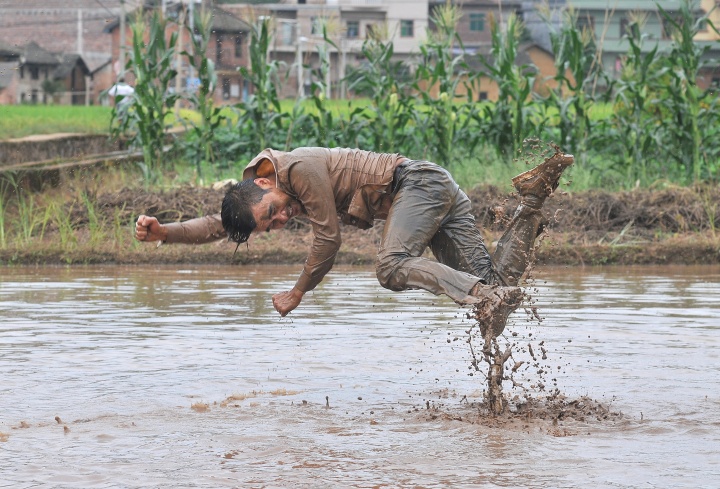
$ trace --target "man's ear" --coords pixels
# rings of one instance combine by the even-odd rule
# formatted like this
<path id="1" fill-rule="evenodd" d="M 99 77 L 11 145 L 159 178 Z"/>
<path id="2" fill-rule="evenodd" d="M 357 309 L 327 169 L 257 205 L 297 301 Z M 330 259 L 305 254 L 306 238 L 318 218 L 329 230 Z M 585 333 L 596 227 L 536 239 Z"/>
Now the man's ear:
<path id="1" fill-rule="evenodd" d="M 254 179 L 254 183 L 263 189 L 268 189 L 275 188 L 275 182 L 270 180 L 270 179 L 262 177 L 259 177 Z"/>

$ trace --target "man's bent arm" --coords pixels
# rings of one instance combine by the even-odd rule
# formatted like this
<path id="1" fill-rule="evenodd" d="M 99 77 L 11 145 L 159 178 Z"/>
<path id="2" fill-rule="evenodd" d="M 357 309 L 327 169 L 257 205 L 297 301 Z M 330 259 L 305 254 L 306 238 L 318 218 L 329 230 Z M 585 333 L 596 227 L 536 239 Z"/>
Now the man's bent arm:
<path id="1" fill-rule="evenodd" d="M 313 242 L 301 274 L 294 288 L 304 293 L 315 288 L 332 267 L 341 243 L 340 229 L 332 186 L 326 166 L 315 163 L 301 161 L 294 164 L 290 171 L 290 180 L 294 191 L 303 205 L 313 228 Z"/>

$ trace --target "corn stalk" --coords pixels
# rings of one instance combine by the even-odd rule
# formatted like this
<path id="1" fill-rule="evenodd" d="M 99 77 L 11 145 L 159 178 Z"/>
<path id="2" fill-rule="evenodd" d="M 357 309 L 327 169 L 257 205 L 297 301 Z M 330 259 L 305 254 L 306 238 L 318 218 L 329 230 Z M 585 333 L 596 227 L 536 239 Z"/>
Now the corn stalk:
<path id="1" fill-rule="evenodd" d="M 225 118 L 221 113 L 222 107 L 214 107 L 213 96 L 217 83 L 217 75 L 213 61 L 206 56 L 212 28 L 212 16 L 211 11 L 204 9 L 195 12 L 196 17 L 194 23 L 197 32 L 192 32 L 188 26 L 189 36 L 191 40 L 192 50 L 181 52 L 195 69 L 199 84 L 196 90 L 189 94 L 188 99 L 198 111 L 201 120 L 199 124 L 192 123 L 192 132 L 194 139 L 189 146 L 191 146 L 197 174 L 202 182 L 202 162 L 214 163 L 215 159 L 213 144 L 215 132 Z"/>
<path id="2" fill-rule="evenodd" d="M 520 66 L 516 64 L 523 24 L 514 13 L 508 17 L 505 30 L 501 29 L 500 25 L 493 16 L 489 17 L 492 40 L 490 60 L 480 57 L 487 76 L 497 84 L 499 92 L 497 101 L 493 104 L 484 105 L 484 132 L 489 142 L 497 147 L 504 155 L 514 154 L 521 149 L 523 140 L 536 134 L 539 128 L 533 121 L 539 116 L 537 104 L 531 103 L 531 95 L 535 78 L 534 69 L 526 65 Z"/>
<path id="3" fill-rule="evenodd" d="M 272 137 L 284 133 L 282 122 L 287 115 L 282 111 L 277 90 L 281 63 L 275 60 L 269 60 L 269 52 L 271 40 L 270 29 L 272 18 L 264 17 L 253 24 L 250 33 L 249 47 L 250 69 L 241 66 L 240 71 L 252 87 L 251 94 L 247 101 L 241 102 L 235 105 L 239 115 L 236 127 L 240 138 L 237 147 L 244 154 L 253 156 L 261 150 L 274 145 L 274 141 L 278 140 L 278 147 L 281 143 L 281 139 Z"/>
<path id="4" fill-rule="evenodd" d="M 701 155 L 701 149 L 704 133 L 717 125 L 720 120 L 717 115 L 717 97 L 712 93 L 699 87 L 697 83 L 698 74 L 703 64 L 703 57 L 710 47 L 700 45 L 693 40 L 697 34 L 707 26 L 718 32 L 708 18 L 708 13 L 696 19 L 692 8 L 694 3 L 689 0 L 682 0 L 680 4 L 680 16 L 676 18 L 658 5 L 658 9 L 672 32 L 673 43 L 672 48 L 665 61 L 670 76 L 666 94 L 660 101 L 672 116 L 671 123 L 664 125 L 668 135 L 666 148 L 669 155 L 685 168 L 686 176 L 696 182 L 702 178 L 706 165 Z"/>
<path id="5" fill-rule="evenodd" d="M 166 36 L 167 21 L 154 11 L 147 23 L 140 12 L 131 24 L 132 38 L 132 49 L 125 68 L 134 74 L 136 81 L 133 93 L 119 101 L 113 109 L 111 120 L 112 133 L 114 137 L 124 134 L 130 135 L 130 145 L 142 148 L 143 162 L 139 163 L 147 184 L 158 180 L 158 169 L 162 167 L 164 152 L 165 132 L 168 126 L 165 121 L 179 95 L 169 89 L 177 73 L 173 67 L 177 37 L 177 33 Z"/>

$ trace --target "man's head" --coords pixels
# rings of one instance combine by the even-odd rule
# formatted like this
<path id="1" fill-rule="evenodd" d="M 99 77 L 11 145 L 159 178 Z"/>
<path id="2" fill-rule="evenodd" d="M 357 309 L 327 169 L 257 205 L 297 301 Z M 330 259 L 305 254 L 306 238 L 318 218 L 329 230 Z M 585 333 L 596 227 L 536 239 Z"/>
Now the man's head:
<path id="1" fill-rule="evenodd" d="M 248 240 L 252 232 L 262 232 L 282 228 L 289 219 L 301 213 L 302 209 L 301 205 L 284 192 L 276 188 L 274 182 L 267 178 L 257 178 L 242 181 L 232 186 L 226 194 L 222 204 L 221 214 L 223 227 L 232 241 L 242 243 Z"/>

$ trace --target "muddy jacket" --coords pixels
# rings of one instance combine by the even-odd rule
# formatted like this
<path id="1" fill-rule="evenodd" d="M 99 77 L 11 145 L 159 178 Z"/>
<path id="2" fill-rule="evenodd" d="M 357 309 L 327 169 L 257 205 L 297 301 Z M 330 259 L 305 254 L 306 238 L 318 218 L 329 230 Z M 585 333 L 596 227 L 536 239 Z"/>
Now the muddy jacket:
<path id="1" fill-rule="evenodd" d="M 372 227 L 374 219 L 385 219 L 392 203 L 391 190 L 393 174 L 396 167 L 407 159 L 399 154 L 374 153 L 356 149 L 299 148 L 289 152 L 266 149 L 251 161 L 243 172 L 243 179 L 265 176 L 262 169 L 268 167 L 267 162 L 272 163 L 278 188 L 300 202 L 313 227 L 314 239 L 302 273 L 296 284 L 297 288 L 304 292 L 312 290 L 332 267 L 341 242 L 338 214 L 343 222 L 364 229 Z M 219 215 L 168 225 L 168 242 L 197 243 L 209 242 L 226 236 Z"/>

